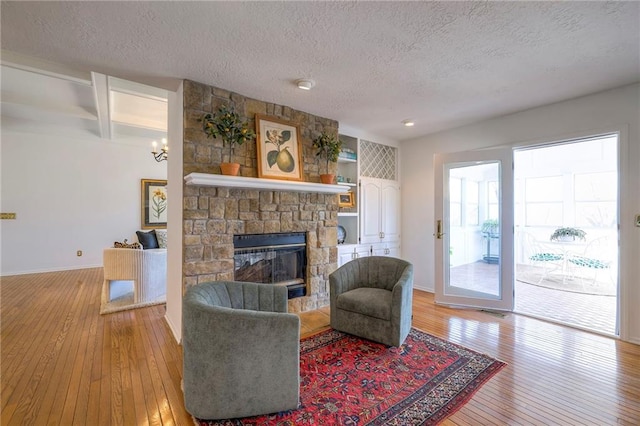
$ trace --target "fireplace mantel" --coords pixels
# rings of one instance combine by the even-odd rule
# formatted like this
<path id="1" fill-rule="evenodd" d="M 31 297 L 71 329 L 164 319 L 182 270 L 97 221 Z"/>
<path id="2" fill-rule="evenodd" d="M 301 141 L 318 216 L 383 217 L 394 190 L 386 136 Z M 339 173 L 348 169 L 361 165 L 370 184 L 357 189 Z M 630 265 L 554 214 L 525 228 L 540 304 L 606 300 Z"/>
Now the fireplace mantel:
<path id="1" fill-rule="evenodd" d="M 307 192 L 331 194 L 346 193 L 350 188 L 344 185 L 325 184 L 319 183 L 258 178 L 212 174 L 200 173 L 190 173 L 184 177 L 187 185 L 195 185 L 247 189 L 270 190 L 300 192 Z"/>

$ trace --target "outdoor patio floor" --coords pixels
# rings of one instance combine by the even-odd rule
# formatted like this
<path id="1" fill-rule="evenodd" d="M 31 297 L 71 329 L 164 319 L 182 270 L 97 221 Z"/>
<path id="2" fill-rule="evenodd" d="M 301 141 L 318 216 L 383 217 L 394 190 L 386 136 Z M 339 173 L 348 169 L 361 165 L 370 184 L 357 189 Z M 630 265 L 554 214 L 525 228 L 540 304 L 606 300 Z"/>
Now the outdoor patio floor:
<path id="1" fill-rule="evenodd" d="M 566 280 L 559 288 L 554 288 L 553 280 L 544 281 L 539 285 L 518 280 L 518 269 L 523 272 L 527 267 L 519 264 L 516 270 L 515 293 L 515 303 L 514 312 L 528 315 L 615 336 L 616 326 L 617 297 L 609 292 L 595 291 L 602 294 L 588 294 L 590 283 L 583 284 L 582 280 L 576 279 L 573 289 L 570 281 Z M 487 264 L 482 262 L 451 267 L 451 283 L 465 283 L 463 287 L 474 290 L 490 291 L 491 287 L 495 287 L 499 266 L 495 264 Z M 600 288 L 607 285 L 597 285 L 603 283 L 595 283 L 595 288 Z"/>

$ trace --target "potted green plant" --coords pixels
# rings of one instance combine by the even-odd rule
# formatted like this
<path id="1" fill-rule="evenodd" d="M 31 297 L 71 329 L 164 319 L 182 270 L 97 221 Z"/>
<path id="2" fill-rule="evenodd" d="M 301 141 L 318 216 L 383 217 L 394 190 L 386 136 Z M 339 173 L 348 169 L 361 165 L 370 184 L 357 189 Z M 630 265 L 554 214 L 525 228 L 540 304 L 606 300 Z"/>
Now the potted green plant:
<path id="1" fill-rule="evenodd" d="M 321 181 L 329 184 L 333 183 L 335 176 L 329 172 L 329 162 L 337 162 L 342 145 L 342 141 L 333 135 L 322 132 L 318 137 L 313 140 L 313 146 L 317 151 L 316 156 L 325 158 L 326 160 L 327 168 L 326 166 L 327 173 L 320 175 Z"/>
<path id="2" fill-rule="evenodd" d="M 481 228 L 481 232 L 490 236 L 496 235 L 499 234 L 499 224 L 498 220 L 494 219 L 486 219 L 482 224 Z"/>
<path id="3" fill-rule="evenodd" d="M 486 254 L 483 255 L 483 259 L 486 263 L 493 264 L 498 264 L 500 260 L 499 254 L 496 254 L 496 241 L 498 240 L 500 232 L 500 228 L 499 221 L 495 219 L 487 219 L 482 223 L 480 231 L 483 235 L 483 238 L 486 239 Z M 492 247 L 494 248 L 493 253 L 492 252 Z"/>
<path id="4" fill-rule="evenodd" d="M 236 144 L 240 145 L 255 138 L 255 133 L 251 130 L 247 128 L 247 123 L 243 121 L 239 115 L 232 108 L 222 105 L 215 114 L 207 113 L 199 120 L 203 123 L 203 130 L 208 137 L 216 138 L 220 136 L 223 142 L 223 147 L 229 145 L 229 162 L 222 162 L 220 166 L 222 174 L 227 175 L 237 175 L 239 170 L 240 164 L 232 161 L 234 152 L 234 148 Z"/>
<path id="5" fill-rule="evenodd" d="M 584 241 L 586 236 L 586 232 L 578 228 L 568 227 L 561 227 L 563 228 L 558 228 L 551 234 L 550 239 L 552 241 L 575 241 L 577 238 Z"/>

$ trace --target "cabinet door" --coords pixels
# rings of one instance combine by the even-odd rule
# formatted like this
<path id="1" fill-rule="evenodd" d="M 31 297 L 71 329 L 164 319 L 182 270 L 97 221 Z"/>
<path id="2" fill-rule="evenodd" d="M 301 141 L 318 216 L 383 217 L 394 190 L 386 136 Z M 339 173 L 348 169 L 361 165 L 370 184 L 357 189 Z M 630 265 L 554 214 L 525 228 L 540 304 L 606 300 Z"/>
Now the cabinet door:
<path id="1" fill-rule="evenodd" d="M 397 245 L 392 245 L 388 248 L 388 251 L 387 255 L 391 257 L 400 258 L 400 247 Z"/>
<path id="2" fill-rule="evenodd" d="M 357 258 L 369 256 L 372 254 L 372 246 L 370 245 L 358 245 L 356 251 L 356 256 Z"/>
<path id="3" fill-rule="evenodd" d="M 373 253 L 374 256 L 380 256 L 399 257 L 400 253 L 399 242 L 395 242 L 393 243 L 380 243 L 372 245 Z"/>
<path id="4" fill-rule="evenodd" d="M 342 266 L 355 258 L 355 252 L 356 254 L 355 245 L 343 246 L 345 247 L 338 246 L 338 267 Z"/>
<path id="5" fill-rule="evenodd" d="M 380 183 L 375 180 L 362 178 L 361 183 L 361 194 L 360 198 L 361 208 L 360 215 L 361 237 L 360 242 L 364 244 L 379 242 L 381 237 L 381 231 L 380 227 L 381 219 L 381 212 L 380 207 L 382 200 L 382 193 Z"/>
<path id="6" fill-rule="evenodd" d="M 372 255 L 375 256 L 387 256 L 387 248 L 385 244 L 379 243 L 381 244 L 375 244 L 372 249 Z"/>
<path id="7" fill-rule="evenodd" d="M 383 183 L 381 190 L 381 223 L 382 241 L 388 242 L 400 240 L 400 186 L 395 182 L 390 181 Z"/>

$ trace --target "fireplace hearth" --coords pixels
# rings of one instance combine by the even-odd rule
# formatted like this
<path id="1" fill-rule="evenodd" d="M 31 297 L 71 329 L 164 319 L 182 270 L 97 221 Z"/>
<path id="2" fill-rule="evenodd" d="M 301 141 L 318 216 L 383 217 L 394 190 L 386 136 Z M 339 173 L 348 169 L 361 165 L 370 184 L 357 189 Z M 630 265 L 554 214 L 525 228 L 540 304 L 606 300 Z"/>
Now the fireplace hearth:
<path id="1" fill-rule="evenodd" d="M 289 233 L 249 234 L 235 235 L 233 239 L 234 245 L 234 280 L 287 286 L 289 299 L 305 296 L 306 292 L 307 245 L 305 232 L 291 232 Z"/>

